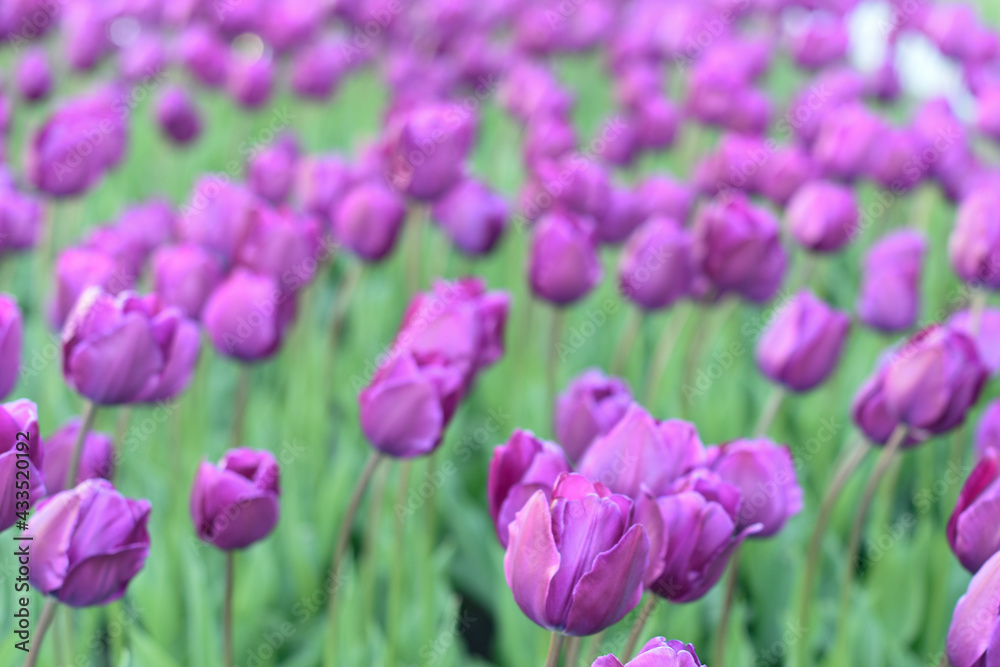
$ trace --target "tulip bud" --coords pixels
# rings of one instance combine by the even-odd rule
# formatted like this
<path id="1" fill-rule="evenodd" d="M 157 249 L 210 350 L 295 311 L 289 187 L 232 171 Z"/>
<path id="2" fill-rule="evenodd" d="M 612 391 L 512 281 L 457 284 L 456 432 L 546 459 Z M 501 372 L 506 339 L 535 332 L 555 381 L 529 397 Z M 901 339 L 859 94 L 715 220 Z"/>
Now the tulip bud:
<path id="1" fill-rule="evenodd" d="M 66 479 L 75 444 L 82 421 L 78 418 L 70 421 L 45 439 L 45 454 L 43 470 L 47 493 L 51 496 L 67 489 Z M 89 479 L 112 479 L 115 467 L 115 454 L 113 440 L 109 435 L 99 432 L 89 431 L 83 442 L 79 462 L 77 477 L 69 487 L 71 488 Z"/>
<path id="2" fill-rule="evenodd" d="M 331 220 L 339 204 L 352 185 L 353 175 L 350 168 L 342 159 L 334 155 L 320 155 L 318 156 L 304 156 L 299 163 L 295 192 L 303 210 L 325 221 Z"/>
<path id="3" fill-rule="evenodd" d="M 693 208 L 697 193 L 689 186 L 662 175 L 653 175 L 642 182 L 638 189 L 638 197 L 643 204 L 644 219 L 660 216 L 686 224 Z"/>
<path id="4" fill-rule="evenodd" d="M 856 233 L 859 219 L 858 203 L 853 190 L 829 181 L 813 181 L 803 186 L 791 199 L 786 210 L 786 222 L 793 236 L 804 247 L 814 252 L 820 253 L 837 252 L 853 239 Z"/>
<path id="5" fill-rule="evenodd" d="M 752 536 L 759 538 L 771 536 L 779 532 L 788 520 L 800 512 L 803 505 L 803 492 L 798 482 L 792 455 L 787 446 L 779 446 L 765 437 L 753 440 L 736 440 L 711 449 L 708 454 L 708 466 L 724 481 L 740 489 L 742 498 L 737 524 L 737 530 L 742 530 L 753 524 L 762 524 L 761 531 Z"/>
<path id="6" fill-rule="evenodd" d="M 536 224 L 532 237 L 529 264 L 529 281 L 535 295 L 557 305 L 567 305 L 583 297 L 600 281 L 602 272 L 597 250 L 596 234 L 593 223 L 589 219 L 576 216 L 572 214 L 555 211 L 544 216 Z"/>
<path id="7" fill-rule="evenodd" d="M 506 225 L 508 211 L 504 199 L 477 180 L 466 178 L 450 190 L 434 204 L 432 216 L 460 251 L 472 255 L 486 255 L 494 248 Z"/>
<path id="8" fill-rule="evenodd" d="M 324 100 L 330 97 L 340 78 L 344 73 L 344 57 L 341 44 L 331 40 L 325 40 L 296 50 L 293 55 L 292 76 L 292 88 L 298 96 L 319 100 Z"/>
<path id="9" fill-rule="evenodd" d="M 756 181 L 757 189 L 772 202 L 784 206 L 817 175 L 818 170 L 810 155 L 799 146 L 787 146 L 776 149 L 760 166 Z"/>
<path id="10" fill-rule="evenodd" d="M 807 291 L 803 291 L 778 312 L 761 336 L 757 348 L 757 363 L 761 370 L 768 378 L 797 392 L 809 391 L 823 382 L 835 368 L 839 360 L 850 325 L 850 318 L 845 314 L 831 308 Z"/>
<path id="11" fill-rule="evenodd" d="M 269 56 L 265 55 L 255 60 L 247 59 L 239 56 L 233 57 L 229 68 L 226 85 L 231 96 L 245 108 L 254 109 L 262 106 L 270 100 L 273 91 L 274 81 L 274 64 Z"/>
<path id="12" fill-rule="evenodd" d="M 9 500 L 0 505 L 0 531 L 6 530 L 19 520 L 18 513 L 25 516 L 29 508 L 46 495 L 46 488 L 43 482 L 42 468 L 45 457 L 43 444 L 39 434 L 37 406 L 29 400 L 22 399 L 0 405 L 0 489 Z"/>
<path id="13" fill-rule="evenodd" d="M 635 142 L 637 148 L 647 150 L 668 149 L 674 142 L 681 120 L 680 112 L 671 101 L 664 97 L 658 95 L 648 97 L 642 100 L 632 112 L 630 124 L 635 127 Z"/>
<path id="14" fill-rule="evenodd" d="M 145 500 L 134 500 L 123 496 L 105 479 L 92 479 L 40 502 L 28 525 L 25 536 L 33 538 L 35 544 L 45 544 L 50 548 L 34 552 L 29 580 L 35 588 L 69 606 L 78 607 L 105 605 L 119 599 L 125 594 L 128 584 L 141 570 L 149 553 L 150 541 L 147 526 L 151 504 Z"/>
<path id="15" fill-rule="evenodd" d="M 866 168 L 876 141 L 883 131 L 880 121 L 867 109 L 860 104 L 849 103 L 844 105 L 823 117 L 813 149 L 813 157 L 828 177 L 851 181 L 859 177 Z"/>
<path id="16" fill-rule="evenodd" d="M 644 309 L 653 310 L 667 307 L 690 292 L 692 278 L 695 272 L 693 253 L 693 242 L 689 233 L 675 221 L 664 218 L 654 218 L 645 223 L 629 237 L 619 261 L 619 280 L 622 294 Z"/>
<path id="17" fill-rule="evenodd" d="M 618 378 L 606 376 L 598 369 L 589 369 L 573 380 L 557 401 L 555 412 L 555 429 L 557 438 L 572 461 L 579 462 L 593 442 L 600 436 L 607 434 L 623 417 L 633 401 L 630 389 L 626 381 Z"/>
<path id="18" fill-rule="evenodd" d="M 164 89 L 158 96 L 156 103 L 156 115 L 160 126 L 165 136 L 177 145 L 185 145 L 194 141 L 200 136 L 202 128 L 202 122 L 197 108 L 193 100 L 183 88 L 172 86 Z"/>
<path id="19" fill-rule="evenodd" d="M 985 562 L 972 579 L 965 594 L 958 600 L 947 636 L 946 651 L 949 664 L 955 667 L 991 667 L 991 663 L 995 664 L 1000 652 L 997 638 L 1000 634 L 1000 553 L 995 553 Z"/>
<path id="20" fill-rule="evenodd" d="M 725 569 L 731 555 L 742 542 L 762 529 L 760 523 L 738 530 L 741 505 L 741 493 L 738 487 L 724 481 L 715 473 L 699 468 L 676 482 L 669 494 L 657 499 L 664 522 L 664 529 L 669 537 L 662 575 L 649 587 L 654 594 L 676 603 L 691 602 L 703 597 L 718 581 Z"/>
<path id="21" fill-rule="evenodd" d="M 146 33 L 127 46 L 118 51 L 118 68 L 122 79 L 126 82 L 134 85 L 157 76 L 162 73 L 167 64 L 167 55 L 163 45 L 157 36 Z"/>
<path id="22" fill-rule="evenodd" d="M 1000 203 L 1000 198 L 992 189 L 982 188 L 973 192 L 961 202 L 951 234 L 949 242 L 949 255 L 956 274 L 964 281 L 994 289 L 1000 289 L 1000 211 L 997 207 Z"/>
<path id="23" fill-rule="evenodd" d="M 17 85 L 22 97 L 30 102 L 36 102 L 44 99 L 49 95 L 52 85 L 52 75 L 50 65 L 44 49 L 37 47 L 33 47 L 24 53 L 19 62 L 17 68 L 16 77 Z"/>
<path id="24" fill-rule="evenodd" d="M 1000 452 L 987 452 L 970 474 L 959 495 L 956 506 L 947 525 L 947 537 L 952 550 L 965 568 L 975 574 L 991 556 L 1000 551 L 1000 533 L 996 529 L 996 516 L 1000 506 Z"/>
<path id="25" fill-rule="evenodd" d="M 624 664 L 611 654 L 598 658 L 590 667 L 654 667 L 703 667 L 692 645 L 676 640 L 667 641 L 662 637 L 656 637 L 645 644 L 634 659 Z"/>
<path id="26" fill-rule="evenodd" d="M 919 313 L 919 288 L 926 245 L 923 235 L 914 231 L 905 230 L 888 234 L 870 248 L 864 260 L 861 284 L 857 307 L 859 317 L 865 324 L 881 331 L 891 332 L 907 330 L 916 323 Z"/>
<path id="27" fill-rule="evenodd" d="M 699 212 L 694 225 L 694 253 L 701 270 L 719 293 L 734 291 L 751 301 L 765 302 L 771 299 L 780 288 L 787 266 L 787 255 L 781 243 L 777 221 L 766 210 L 754 206 L 739 192 L 730 197 L 716 199 Z"/>
<path id="28" fill-rule="evenodd" d="M 202 84 L 209 87 L 218 87 L 225 83 L 228 74 L 229 58 L 229 46 L 210 29 L 206 25 L 198 23 L 186 28 L 181 35 L 179 48 L 180 52 L 180 58 L 186 69 Z"/>
<path id="29" fill-rule="evenodd" d="M 545 162 L 557 160 L 571 153 L 576 147 L 578 142 L 576 133 L 571 123 L 560 115 L 551 115 L 538 118 L 533 118 L 527 126 L 525 131 L 524 146 L 524 162 L 529 169 L 536 170 Z"/>
<path id="30" fill-rule="evenodd" d="M 283 203 L 288 197 L 294 184 L 299 153 L 297 142 L 291 135 L 282 135 L 273 143 L 255 153 L 247 163 L 247 178 L 251 190 L 259 196 L 275 205 Z"/>
<path id="31" fill-rule="evenodd" d="M 546 500 L 551 500 L 552 488 L 560 475 L 571 471 L 564 452 L 557 444 L 541 440 L 529 431 L 515 430 L 507 443 L 496 448 L 491 459 L 487 487 L 490 514 L 495 526 L 500 544 L 506 548 L 508 544 L 508 527 L 518 513 L 536 491 L 543 491 Z"/>
<path id="32" fill-rule="evenodd" d="M 246 362 L 264 359 L 274 355 L 280 348 L 287 330 L 295 316 L 295 300 L 283 295 L 276 280 L 271 276 L 255 274 L 244 268 L 237 268 L 211 293 L 202 311 L 202 320 L 217 351 L 224 355 Z"/>
<path id="33" fill-rule="evenodd" d="M 192 319 L 198 319 L 209 296 L 223 278 L 223 269 L 218 259 L 200 246 L 193 244 L 165 246 L 156 251 L 151 260 L 154 290 L 166 305 L 176 307 L 188 317 Z"/>
<path id="34" fill-rule="evenodd" d="M 810 19 L 804 29 L 792 37 L 790 48 L 795 63 L 804 69 L 818 70 L 845 58 L 849 44 L 849 35 L 844 20 L 838 16 L 828 17 L 818 12 L 810 15 L 820 17 Z"/>
<path id="35" fill-rule="evenodd" d="M 1000 456 L 1000 401 L 994 401 L 987 406 L 980 420 L 976 435 L 976 443 L 977 451 L 980 457 L 985 457 L 990 451 L 995 452 Z"/>
<path id="36" fill-rule="evenodd" d="M 679 420 L 656 421 L 638 404 L 633 403 L 618 423 L 606 434 L 597 438 L 586 451 L 579 464 L 579 472 L 589 478 L 600 482 L 613 491 L 636 499 L 644 489 L 656 496 L 662 495 L 670 489 L 676 480 L 703 463 L 705 455 L 704 448 L 693 424 Z"/>
<path id="37" fill-rule="evenodd" d="M 376 262 L 383 260 L 393 249 L 406 214 L 404 201 L 393 191 L 375 182 L 366 182 L 353 187 L 342 199 L 333 218 L 334 236 L 365 261 Z"/>
<path id="38" fill-rule="evenodd" d="M 97 404 L 108 405 L 169 400 L 183 391 L 189 383 L 199 356 L 200 340 L 197 326 L 176 308 L 164 307 L 155 295 L 140 298 L 132 293 L 125 293 L 116 298 L 94 286 L 81 296 L 63 331 L 63 374 L 71 388 Z"/>
<path id="39" fill-rule="evenodd" d="M 0 186 L 0 256 L 10 253 L 31 249 L 36 245 L 41 227 L 43 215 L 42 205 L 37 200 L 10 187 Z"/>
<path id="40" fill-rule="evenodd" d="M 218 254 L 227 264 L 233 262 L 240 247 L 251 230 L 256 209 L 261 203 L 245 186 L 232 183 L 227 175 L 208 174 L 201 177 L 194 186 L 189 202 L 181 208 L 177 224 L 179 240 L 199 245 Z"/>
<path id="41" fill-rule="evenodd" d="M 876 149 L 872 149 L 867 167 L 867 172 L 873 180 L 886 190 L 898 195 L 912 190 L 925 175 L 923 167 L 925 158 L 921 155 L 923 144 L 918 135 L 907 129 L 890 128 L 880 133 Z"/>
<path id="42" fill-rule="evenodd" d="M 307 216 L 300 217 L 287 208 L 279 212 L 262 205 L 255 212 L 249 234 L 240 248 L 236 260 L 238 265 L 248 268 L 256 273 L 270 275 L 277 281 L 283 294 L 295 292 L 311 281 L 318 267 L 320 256 L 320 239 L 319 224 L 314 218 Z"/>
<path id="43" fill-rule="evenodd" d="M 612 186 L 610 193 L 607 209 L 604 215 L 595 221 L 597 237 L 601 243 L 610 244 L 618 244 L 624 241 L 648 217 L 645 213 L 646 203 L 637 191 L 629 188 Z"/>
<path id="44" fill-rule="evenodd" d="M 390 181 L 396 190 L 421 200 L 434 200 L 459 181 L 463 174 L 465 161 L 474 143 L 476 121 L 470 112 L 459 106 L 432 103 L 421 105 L 394 118 L 388 131 Z"/>
<path id="45" fill-rule="evenodd" d="M 637 605 L 642 596 L 643 580 L 653 548 L 645 527 L 635 521 L 636 507 L 628 498 L 610 493 L 600 484 L 592 484 L 580 475 L 563 475 L 553 489 L 551 503 L 540 490 L 530 497 L 509 528 L 510 538 L 504 562 L 506 579 L 517 604 L 530 619 L 542 627 L 574 636 L 592 635 L 615 624 Z"/>
<path id="46" fill-rule="evenodd" d="M 23 320 L 16 299 L 10 295 L 0 293 L 0 399 L 9 394 L 17 383 L 20 372 L 23 337 Z"/>
<path id="47" fill-rule="evenodd" d="M 198 537 L 224 551 L 241 549 L 265 538 L 272 532 L 279 518 L 280 472 L 278 461 L 269 451 L 238 448 L 227 451 L 217 466 L 203 461 L 198 470 L 191 493 L 190 510 Z"/>

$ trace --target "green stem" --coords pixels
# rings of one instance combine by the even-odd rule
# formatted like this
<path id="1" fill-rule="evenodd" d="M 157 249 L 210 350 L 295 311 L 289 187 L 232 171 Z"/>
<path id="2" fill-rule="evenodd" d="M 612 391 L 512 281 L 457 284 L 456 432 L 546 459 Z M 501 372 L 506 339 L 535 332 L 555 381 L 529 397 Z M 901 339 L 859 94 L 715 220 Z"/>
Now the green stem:
<path id="1" fill-rule="evenodd" d="M 610 371 L 614 375 L 621 375 L 625 367 L 630 353 L 633 348 L 641 326 L 643 321 L 643 313 L 637 309 L 630 309 L 627 321 L 623 329 L 614 353 Z"/>
<path id="2" fill-rule="evenodd" d="M 230 448 L 241 447 L 244 443 L 244 432 L 251 380 L 251 366 L 247 364 L 240 364 L 234 403 L 233 421 L 231 425 Z"/>
<path id="3" fill-rule="evenodd" d="M 51 624 L 58 606 L 58 603 L 55 598 L 51 597 L 47 599 L 42 611 L 39 621 L 35 629 L 36 636 L 31 646 L 25 663 L 25 667 L 34 667 L 37 663 L 41 650 L 42 643 L 47 631 Z"/>
<path id="4" fill-rule="evenodd" d="M 547 371 L 548 406 L 550 410 L 554 406 L 558 390 L 558 381 L 559 345 L 564 315 L 564 311 L 558 307 L 553 309 L 550 324 L 550 334 L 548 354 Z"/>
<path id="5" fill-rule="evenodd" d="M 582 642 L 582 637 L 570 637 L 566 642 L 566 648 L 564 664 L 568 667 L 578 667 L 579 658 Z"/>
<path id="6" fill-rule="evenodd" d="M 731 615 L 732 606 L 734 602 L 738 581 L 740 552 L 737 548 L 732 557 L 726 582 L 725 597 L 718 624 L 714 631 L 715 637 L 715 643 L 713 653 L 713 664 L 722 665 L 726 664 L 725 660 L 726 642 L 728 630 L 728 625 Z"/>
<path id="7" fill-rule="evenodd" d="M 233 625 L 232 604 L 234 585 L 234 565 L 235 551 L 228 551 L 226 554 L 225 577 L 225 587 L 223 613 L 224 651 L 224 667 L 233 667 Z"/>
<path id="8" fill-rule="evenodd" d="M 86 438 L 93 426 L 97 411 L 97 405 L 93 402 L 87 401 L 84 406 L 83 416 L 82 421 L 75 440 L 66 476 L 64 485 L 66 489 L 73 489 L 76 485 L 82 452 Z"/>
<path id="9" fill-rule="evenodd" d="M 647 600 L 644 604 L 630 631 L 625 648 L 622 655 L 622 659 L 627 661 L 631 660 L 641 634 L 649 617 L 653 613 L 659 602 L 659 597 L 650 593 Z"/>
<path id="10" fill-rule="evenodd" d="M 786 393 L 782 387 L 776 385 L 773 388 L 766 402 L 753 432 L 756 437 L 761 437 L 766 435 L 779 411 L 785 397 Z M 715 661 L 721 664 L 720 659 Z"/>
<path id="11" fill-rule="evenodd" d="M 548 667 L 558 667 L 559 658 L 566 636 L 561 633 L 554 631 L 552 634 L 549 647 L 545 665 Z"/>
<path id="12" fill-rule="evenodd" d="M 694 310 L 692 306 L 685 306 L 682 313 L 674 312 L 670 318 L 667 327 L 661 336 L 652 356 L 652 361 L 644 394 L 644 400 L 646 407 L 650 410 L 655 411 L 662 380 L 677 342 L 681 335 Z"/>

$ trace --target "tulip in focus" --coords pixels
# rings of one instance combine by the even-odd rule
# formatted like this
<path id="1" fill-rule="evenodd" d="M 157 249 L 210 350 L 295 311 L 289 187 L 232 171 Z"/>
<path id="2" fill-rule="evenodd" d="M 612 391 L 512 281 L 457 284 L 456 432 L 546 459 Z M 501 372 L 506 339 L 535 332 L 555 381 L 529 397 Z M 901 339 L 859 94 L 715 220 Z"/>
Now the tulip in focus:
<path id="1" fill-rule="evenodd" d="M 997 529 L 996 515 L 1000 510 L 1000 452 L 992 451 L 985 454 L 970 474 L 963 487 L 947 526 L 947 537 L 952 550 L 965 568 L 975 574 L 991 556 L 1000 551 L 1000 533 Z"/>
<path id="2" fill-rule="evenodd" d="M 692 645 L 676 640 L 666 640 L 662 637 L 656 637 L 645 644 L 634 659 L 624 664 L 612 655 L 600 656 L 590 667 L 703 667 Z"/>
<path id="3" fill-rule="evenodd" d="M 218 465 L 202 462 L 198 470 L 191 493 L 190 509 L 196 532 L 199 538 L 225 551 L 245 548 L 267 537 L 274 529 L 279 517 L 280 469 L 276 458 L 269 451 L 240 448 L 227 451 Z"/>
<path id="4" fill-rule="evenodd" d="M 1000 553 L 995 553 L 985 562 L 972 579 L 965 594 L 960 598 L 956 606 L 947 638 L 946 651 L 951 667 L 992 667 L 1000 657 L 1000 645 L 996 642 L 1000 632 Z"/>
<path id="5" fill-rule="evenodd" d="M 32 537 L 35 544 L 44 544 L 48 547 L 34 552 L 29 580 L 34 588 L 70 606 L 81 607 L 104 605 L 119 599 L 125 594 L 128 584 L 143 568 L 150 549 L 150 539 L 147 527 L 150 510 L 150 502 L 123 497 L 107 480 L 90 479 L 71 489 L 50 497 L 40 503 L 28 524 L 25 536 Z"/>
<path id="6" fill-rule="evenodd" d="M 623 417 L 633 402 L 631 391 L 626 381 L 615 377 L 606 376 L 598 369 L 589 369 L 573 380 L 568 387 L 558 398 L 555 408 L 555 430 L 557 438 L 571 461 L 578 462 L 597 438 L 608 433 Z"/>
<path id="7" fill-rule="evenodd" d="M 43 443 L 39 434 L 37 405 L 29 400 L 21 399 L 0 405 L 0 492 L 4 493 L 4 499 L 0 504 L 0 532 L 17 523 L 19 511 L 24 516 L 30 507 L 47 494 L 42 472 L 46 457 Z M 19 460 L 25 465 L 18 465 Z"/>

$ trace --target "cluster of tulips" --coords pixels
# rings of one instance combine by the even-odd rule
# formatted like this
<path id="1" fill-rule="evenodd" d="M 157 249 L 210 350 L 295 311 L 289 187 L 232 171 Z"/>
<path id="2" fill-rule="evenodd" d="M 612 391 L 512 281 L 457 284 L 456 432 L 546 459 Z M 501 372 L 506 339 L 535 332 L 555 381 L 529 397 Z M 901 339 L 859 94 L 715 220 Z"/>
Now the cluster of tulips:
<path id="1" fill-rule="evenodd" d="M 0 32 L 17 61 L 11 87 L 0 92 L 0 136 L 9 132 L 22 108 L 47 102 L 68 77 L 115 62 L 110 80 L 55 105 L 25 143 L 22 169 L 0 167 L 0 261 L 39 246 L 52 201 L 87 196 L 127 156 L 137 94 L 152 89 L 157 125 L 178 150 L 199 140 L 205 127 L 195 87 L 219 90 L 248 111 L 266 106 L 285 81 L 304 104 L 328 100 L 347 77 L 376 72 L 391 94 L 378 137 L 350 154 L 310 154 L 290 127 L 250 152 L 239 181 L 230 173 L 202 173 L 181 206 L 157 199 L 135 204 L 57 253 L 46 320 L 61 335 L 64 382 L 85 401 L 81 414 L 42 439 L 45 410 L 26 398 L 0 404 L 0 530 L 19 525 L 35 541 L 30 584 L 49 597 L 27 664 L 35 665 L 57 602 L 77 608 L 104 605 L 122 597 L 150 554 L 149 501 L 124 497 L 113 485 L 122 463 L 115 437 L 92 430 L 97 411 L 170 402 L 184 394 L 197 370 L 203 341 L 247 370 L 281 352 L 307 287 L 333 261 L 349 266 L 329 325 L 335 340 L 363 265 L 373 272 L 402 244 L 403 228 L 432 223 L 471 263 L 507 242 L 527 241 L 526 279 L 534 296 L 552 307 L 552 340 L 559 342 L 562 314 L 591 294 L 604 278 L 602 253 L 617 252 L 617 290 L 637 311 L 617 353 L 626 358 L 642 319 L 682 305 L 688 314 L 737 303 L 781 304 L 757 338 L 756 367 L 775 387 L 752 434 L 706 447 L 694 423 L 652 415 L 658 394 L 682 390 L 664 371 L 686 320 L 677 312 L 648 363 L 646 392 L 637 398 L 626 380 L 592 368 L 555 397 L 557 346 L 548 360 L 554 442 L 519 428 L 493 452 L 485 494 L 513 599 L 528 618 L 553 633 L 547 666 L 699 667 L 702 663 L 692 645 L 654 636 L 636 653 L 654 603 L 699 601 L 731 572 L 710 658 L 722 667 L 740 547 L 746 540 L 773 537 L 805 506 L 794 450 L 766 435 L 787 396 L 814 391 L 836 371 L 853 326 L 904 338 L 887 349 L 855 397 L 851 415 L 862 437 L 844 450 L 826 488 L 806 556 L 800 622 L 806 628 L 822 538 L 835 504 L 873 446 L 881 452 L 867 481 L 850 535 L 841 604 L 848 602 L 869 506 L 885 473 L 900 453 L 961 427 L 1000 365 L 1000 310 L 987 307 L 987 292 L 1000 288 L 1000 174 L 980 144 L 1000 138 L 1000 39 L 968 5 L 892 0 L 884 27 L 888 49 L 882 65 L 864 74 L 847 65 L 853 0 L 612 0 L 517 2 L 336 0 L 318 1 L 14 0 L 0 4 Z M 432 456 L 484 371 L 502 360 L 512 296 L 473 276 L 420 288 L 419 248 L 407 307 L 392 343 L 358 394 L 356 420 L 373 451 L 359 478 L 331 555 L 329 617 L 334 629 L 337 578 L 365 489 L 381 461 Z M 997 667 L 1000 653 L 1000 402 L 981 418 L 976 464 L 962 490 L 945 535 L 959 562 L 975 576 L 956 608 L 945 651 L 952 667 Z M 232 447 L 217 464 L 202 462 L 194 477 L 189 508 L 196 536 L 227 553 L 224 663 L 232 666 L 232 554 L 270 536 L 279 519 L 281 469 L 274 453 L 244 447 L 245 390 L 234 404 Z M 964 285 L 945 313 L 920 312 L 931 215 L 918 197 L 910 224 L 885 232 L 902 199 L 933 186 L 957 207 L 947 247 L 952 270 Z M 920 37 L 953 63 L 974 98 L 971 124 L 943 97 L 907 109 L 896 57 L 901 44 Z M 483 107 L 494 102 L 521 127 L 522 186 L 508 199 L 472 170 Z M 577 133 L 575 96 L 556 76 L 555 57 L 595 53 L 613 80 L 614 113 L 588 141 Z M 864 235 L 877 237 L 864 254 L 853 314 L 836 309 L 807 287 L 812 267 L 846 251 Z M 17 299 L 0 294 L 0 398 L 15 391 L 26 343 Z M 777 61 L 786 57 L 807 77 L 788 104 L 764 90 Z M 683 147 L 691 151 L 682 178 L 663 172 L 634 177 L 644 158 Z M 621 653 L 601 656 L 601 636 L 638 606 L 648 596 Z M 17 433 L 29 434 L 29 488 L 17 485 Z M 812 664 L 809 640 L 798 644 L 798 667 Z M 582 657 L 581 638 L 595 635 L 592 658 Z M 861 191 L 878 188 L 871 206 Z"/>

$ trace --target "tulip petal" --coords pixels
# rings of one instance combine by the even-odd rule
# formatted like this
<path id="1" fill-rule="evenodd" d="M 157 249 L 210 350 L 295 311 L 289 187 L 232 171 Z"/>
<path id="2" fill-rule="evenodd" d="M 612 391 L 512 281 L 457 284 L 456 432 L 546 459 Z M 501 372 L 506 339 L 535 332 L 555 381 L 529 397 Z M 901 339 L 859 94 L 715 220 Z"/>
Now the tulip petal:
<path id="1" fill-rule="evenodd" d="M 561 556 L 556 546 L 552 529 L 552 519 L 544 493 L 538 491 L 518 514 L 516 519 L 509 527 L 509 543 L 504 562 L 505 575 L 517 604 L 528 617 L 543 627 L 551 627 L 546 614 L 546 603 L 552 579 L 560 568 Z"/>
<path id="2" fill-rule="evenodd" d="M 24 535 L 34 537 L 32 546 L 34 562 L 40 564 L 32 567 L 30 581 L 42 592 L 48 593 L 62 586 L 69 567 L 68 553 L 76 524 L 82 499 L 80 494 L 74 489 L 56 495 L 40 504 L 30 521 Z"/>
<path id="3" fill-rule="evenodd" d="M 149 552 L 148 543 L 133 545 L 114 552 L 90 557 L 74 564 L 66 575 L 63 584 L 56 593 L 57 599 L 70 606 L 79 607 L 108 604 L 122 597 L 131 579 L 142 569 Z"/>
<path id="4" fill-rule="evenodd" d="M 981 660 L 995 634 L 1000 606 L 1000 553 L 993 555 L 974 576 L 965 595 L 961 597 L 957 603 L 947 638 L 947 655 L 953 667 L 982 667 Z"/>

